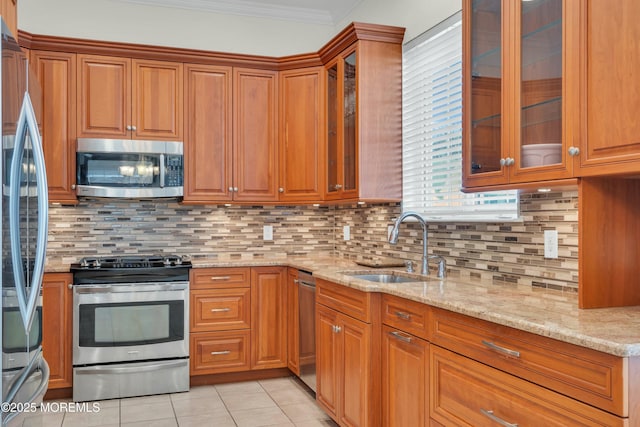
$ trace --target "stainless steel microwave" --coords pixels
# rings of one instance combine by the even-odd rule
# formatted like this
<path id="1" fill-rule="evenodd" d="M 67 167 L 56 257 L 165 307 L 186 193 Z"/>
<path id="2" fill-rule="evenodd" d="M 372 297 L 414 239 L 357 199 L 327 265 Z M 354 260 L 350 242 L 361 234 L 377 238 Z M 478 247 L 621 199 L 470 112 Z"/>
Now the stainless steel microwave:
<path id="1" fill-rule="evenodd" d="M 125 198 L 181 197 L 183 193 L 184 164 L 183 159 L 183 142 L 101 139 L 89 139 L 79 138 L 77 142 L 76 189 L 78 196 Z"/>

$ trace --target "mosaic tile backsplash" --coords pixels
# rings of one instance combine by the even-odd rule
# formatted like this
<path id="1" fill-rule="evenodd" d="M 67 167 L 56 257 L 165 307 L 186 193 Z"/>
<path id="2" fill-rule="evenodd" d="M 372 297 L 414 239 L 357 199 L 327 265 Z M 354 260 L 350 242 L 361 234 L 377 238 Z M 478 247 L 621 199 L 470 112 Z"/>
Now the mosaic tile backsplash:
<path id="1" fill-rule="evenodd" d="M 118 254 L 188 254 L 195 257 L 227 257 L 245 259 L 324 253 L 355 259 L 360 257 L 381 256 L 412 260 L 419 266 L 422 252 L 422 233 L 418 223 L 402 223 L 400 231 L 400 240 L 396 246 L 387 243 L 387 228 L 400 213 L 400 204 L 336 206 L 188 206 L 171 201 L 85 199 L 76 207 L 54 206 L 50 207 L 49 237 L 47 262 L 49 266 L 69 265 L 84 256 L 102 256 Z M 429 254 L 438 254 L 446 257 L 449 276 L 473 279 L 483 279 L 576 291 L 578 279 L 577 191 L 540 194 L 524 194 L 520 196 L 521 221 L 505 223 L 429 223 Z M 559 259 L 545 259 L 543 255 L 543 233 L 544 229 L 556 229 L 559 236 Z M 262 240 L 264 225 L 273 225 L 273 241 Z M 343 225 L 351 226 L 351 240 L 343 241 Z"/>

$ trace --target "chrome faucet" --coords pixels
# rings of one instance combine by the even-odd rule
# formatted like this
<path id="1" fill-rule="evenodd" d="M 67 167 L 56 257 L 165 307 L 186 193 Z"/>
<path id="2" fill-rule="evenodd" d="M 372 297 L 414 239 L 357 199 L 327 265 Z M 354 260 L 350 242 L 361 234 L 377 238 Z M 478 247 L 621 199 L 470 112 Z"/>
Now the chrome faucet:
<path id="1" fill-rule="evenodd" d="M 426 222 L 422 216 L 415 212 L 409 211 L 404 213 L 396 220 L 389 236 L 389 243 L 393 244 L 393 245 L 397 244 L 399 236 L 399 227 L 402 222 L 408 217 L 412 217 L 416 218 L 422 227 L 423 233 L 423 245 L 422 268 L 421 273 L 428 276 L 427 240 L 427 226 Z"/>
<path id="2" fill-rule="evenodd" d="M 443 279 L 446 275 L 446 260 L 440 255 L 427 256 L 428 237 L 427 230 L 427 225 L 425 219 L 419 214 L 415 212 L 409 211 L 402 214 L 395 222 L 389 236 L 389 243 L 394 245 L 397 244 L 399 236 L 399 226 L 406 218 L 411 217 L 416 218 L 422 227 L 423 233 L 423 244 L 422 267 L 421 273 L 425 275 L 429 275 L 428 260 L 431 259 L 438 259 L 438 270 L 437 277 Z"/>

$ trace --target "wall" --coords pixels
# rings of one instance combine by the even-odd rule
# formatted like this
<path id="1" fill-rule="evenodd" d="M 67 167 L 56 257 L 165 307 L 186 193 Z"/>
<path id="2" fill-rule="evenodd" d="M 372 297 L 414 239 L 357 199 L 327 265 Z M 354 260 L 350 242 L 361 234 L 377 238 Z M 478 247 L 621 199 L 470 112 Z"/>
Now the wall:
<path id="1" fill-rule="evenodd" d="M 524 194 L 520 196 L 521 221 L 508 223 L 433 223 L 428 225 L 428 253 L 442 255 L 446 259 L 450 276 L 473 280 L 480 279 L 519 284 L 576 292 L 578 287 L 577 191 L 564 192 Z M 337 254 L 354 260 L 363 257 L 382 256 L 414 261 L 414 266 L 419 270 L 422 252 L 422 232 L 419 223 L 402 223 L 399 243 L 394 246 L 387 242 L 387 228 L 400 213 L 400 205 L 358 206 L 338 207 L 335 220 Z M 544 259 L 543 231 L 547 229 L 556 229 L 559 235 L 559 259 Z M 351 225 L 351 240 L 344 241 L 341 233 L 344 225 Z"/>
<path id="2" fill-rule="evenodd" d="M 332 253 L 350 259 L 381 256 L 413 261 L 419 267 L 422 253 L 422 231 L 417 223 L 402 223 L 399 243 L 395 247 L 386 241 L 387 228 L 400 213 L 399 204 L 325 207 L 295 206 L 246 207 L 186 206 L 174 202 L 85 200 L 77 207 L 51 207 L 47 263 L 49 268 L 68 265 L 85 256 L 164 253 L 228 259 L 264 259 L 290 255 L 327 254 Z M 480 279 L 558 289 L 573 292 L 577 291 L 577 191 L 521 195 L 521 221 L 509 223 L 429 223 L 429 254 L 439 254 L 446 258 L 450 276 L 473 280 Z M 559 234 L 559 259 L 553 260 L 543 258 L 543 233 L 544 229 L 557 229 Z M 274 225 L 274 241 L 262 241 L 263 225 Z M 343 241 L 342 230 L 344 225 L 351 225 L 351 240 Z"/>
<path id="3" fill-rule="evenodd" d="M 318 50 L 349 23 L 355 21 L 401 26 L 406 28 L 405 40 L 408 41 L 461 9 L 461 0 L 364 0 L 345 18 L 335 26 L 313 24 L 262 18 L 255 18 L 165 7 L 154 7 L 111 0 L 19 0 L 18 5 L 18 28 L 37 34 L 134 43 L 278 57 L 313 52 Z"/>
<path id="4" fill-rule="evenodd" d="M 107 201 L 97 200 L 84 200 L 76 207 L 51 206 L 49 217 L 49 234 L 47 254 L 47 268 L 63 267 L 78 261 L 82 257 L 133 254 L 175 254 L 202 257 L 241 259 L 255 259 L 312 253 L 328 253 L 334 250 L 334 208 L 301 206 L 285 207 L 253 207 L 185 206 L 173 201 Z M 274 241 L 262 241 L 263 227 L 266 223 L 274 226 Z"/>

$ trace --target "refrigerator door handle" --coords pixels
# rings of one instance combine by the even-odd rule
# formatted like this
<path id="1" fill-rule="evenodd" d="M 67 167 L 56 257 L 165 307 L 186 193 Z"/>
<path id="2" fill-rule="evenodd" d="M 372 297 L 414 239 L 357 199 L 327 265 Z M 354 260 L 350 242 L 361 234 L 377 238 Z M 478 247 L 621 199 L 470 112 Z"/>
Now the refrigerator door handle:
<path id="1" fill-rule="evenodd" d="M 44 270 L 48 228 L 48 191 L 45 166 L 41 138 L 38 130 L 36 117 L 28 91 L 25 93 L 17 125 L 14 150 L 11 164 L 9 210 L 9 215 L 13 271 L 19 307 L 25 330 L 29 331 L 35 315 L 37 302 L 40 291 Z M 22 162 L 24 152 L 27 147 L 27 130 L 29 133 L 32 153 L 34 159 L 37 188 L 38 210 L 38 225 L 34 265 L 29 290 L 25 281 L 24 267 L 22 263 L 22 254 L 20 230 L 20 197 Z"/>

